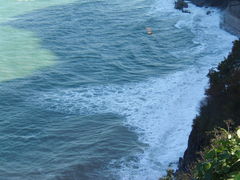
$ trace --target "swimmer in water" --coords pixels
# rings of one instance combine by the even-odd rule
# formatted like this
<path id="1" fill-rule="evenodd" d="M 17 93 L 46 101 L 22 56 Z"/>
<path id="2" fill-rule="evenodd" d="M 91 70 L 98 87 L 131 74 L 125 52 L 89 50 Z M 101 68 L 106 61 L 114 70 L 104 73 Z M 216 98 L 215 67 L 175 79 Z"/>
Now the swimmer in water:
<path id="1" fill-rule="evenodd" d="M 148 27 L 146 29 L 148 35 L 152 35 L 153 33 L 152 28 Z"/>

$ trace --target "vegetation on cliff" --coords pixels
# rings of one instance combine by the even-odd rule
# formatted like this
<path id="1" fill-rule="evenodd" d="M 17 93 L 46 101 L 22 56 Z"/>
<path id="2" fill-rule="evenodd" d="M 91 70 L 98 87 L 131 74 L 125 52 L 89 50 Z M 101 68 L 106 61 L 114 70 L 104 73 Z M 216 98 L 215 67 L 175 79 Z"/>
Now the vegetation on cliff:
<path id="1" fill-rule="evenodd" d="M 198 162 L 196 166 L 193 170 L 193 174 L 194 179 L 199 180 L 239 180 L 240 178 L 240 129 L 237 130 L 236 133 L 231 133 L 225 130 L 226 129 L 221 129 L 219 134 L 219 131 L 217 131 L 216 136 L 211 143 L 211 146 L 206 149 L 202 153 L 202 161 Z"/>
<path id="2" fill-rule="evenodd" d="M 190 168 L 188 173 L 178 172 L 176 175 L 176 179 L 174 176 L 174 170 L 169 169 L 166 176 L 159 180 L 171 180 L 175 179 L 179 180 L 239 180 L 240 178 L 240 128 L 235 131 L 237 132 L 232 133 L 224 129 L 220 128 L 221 129 L 215 129 L 212 133 L 214 134 L 214 138 L 211 142 L 210 146 L 204 149 L 204 151 L 198 153 L 201 155 L 201 160 L 195 163 L 192 168 Z"/>
<path id="3" fill-rule="evenodd" d="M 232 50 L 227 59 L 221 62 L 217 68 L 217 69 L 211 69 L 208 75 L 209 79 L 209 87 L 206 91 L 207 96 L 202 102 L 199 115 L 194 119 L 193 127 L 190 136 L 189 135 L 188 147 L 186 151 L 182 160 L 180 160 L 179 166 L 179 170 L 187 172 L 192 165 L 196 160 L 201 158 L 198 152 L 202 151 L 205 148 L 210 145 L 211 140 L 213 137 L 210 132 L 219 127 L 226 128 L 226 124 L 225 121 L 231 119 L 232 123 L 233 122 L 231 127 L 229 130 L 233 130 L 240 125 L 240 41 L 235 41 Z"/>
<path id="4" fill-rule="evenodd" d="M 240 124 L 240 40 L 235 41 L 233 46 L 232 51 L 226 59 L 220 63 L 217 69 L 211 69 L 208 75 L 209 79 L 209 87 L 206 91 L 206 98 L 202 101 L 200 110 L 199 115 L 195 118 L 190 136 L 189 135 L 188 147 L 184 155 L 183 159 L 180 159 L 179 164 L 179 172 L 190 173 L 192 169 L 196 164 L 197 161 L 203 159 L 203 157 L 199 152 L 203 151 L 212 144 L 212 139 L 214 139 L 213 133 L 208 133 L 217 128 L 226 128 L 230 132 L 236 129 Z M 226 125 L 226 120 L 232 124 L 227 126 Z"/>

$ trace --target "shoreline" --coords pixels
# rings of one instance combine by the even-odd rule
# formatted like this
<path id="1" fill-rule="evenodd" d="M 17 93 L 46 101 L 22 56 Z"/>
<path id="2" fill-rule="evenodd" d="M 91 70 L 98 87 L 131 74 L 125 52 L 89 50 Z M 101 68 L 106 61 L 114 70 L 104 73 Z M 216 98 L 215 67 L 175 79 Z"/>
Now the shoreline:
<path id="1" fill-rule="evenodd" d="M 176 171 L 177 176 L 178 175 L 184 173 L 189 173 L 191 165 L 197 161 L 200 157 L 197 153 L 209 145 L 210 140 L 205 133 L 209 126 L 201 126 L 202 122 L 200 122 L 205 120 L 204 117 L 202 121 L 201 117 L 203 108 L 207 108 L 205 104 L 200 107 L 200 114 L 193 120 L 193 124 L 191 132 L 188 138 L 188 145 L 185 151 L 184 156 L 179 158 L 178 167 Z M 238 0 L 233 0 L 223 8 L 223 6 L 213 6 L 214 7 L 221 8 L 222 10 L 220 28 L 237 37 L 240 38 L 240 14 L 237 13 L 240 12 L 240 1 Z M 205 0 L 209 2 L 204 4 L 204 0 L 192 0 L 189 2 L 192 3 L 196 5 L 201 7 L 205 7 L 212 6 L 208 3 L 215 0 Z M 214 121 L 213 124 L 216 123 L 216 127 L 224 127 L 220 119 L 220 122 Z M 210 87 L 205 90 L 206 95 L 207 93 L 211 87 L 211 79 L 209 76 L 210 86 Z M 203 98 L 201 102 L 206 101 L 208 101 L 209 97 L 208 95 L 207 97 Z M 239 3 L 236 6 L 232 7 L 232 3 L 237 3 L 235 2 Z M 224 62 L 226 60 L 222 60 L 219 64 L 219 66 Z M 204 133 L 203 133 L 198 129 L 202 129 L 200 128 L 204 129 Z M 232 53 L 232 49 L 229 53 L 230 54 Z M 210 115 L 209 116 L 213 113 L 209 111 Z M 238 120 L 235 121 L 238 122 Z M 235 124 L 238 125 L 238 123 Z M 197 125 L 196 123 L 197 120 Z"/>
<path id="2" fill-rule="evenodd" d="M 228 32 L 240 38 L 240 0 L 223 0 L 222 2 L 218 2 L 215 0 L 190 0 L 190 2 L 198 6 L 203 7 L 214 7 L 218 8 L 222 10 L 222 21 L 220 25 L 220 27 L 224 29 Z"/>

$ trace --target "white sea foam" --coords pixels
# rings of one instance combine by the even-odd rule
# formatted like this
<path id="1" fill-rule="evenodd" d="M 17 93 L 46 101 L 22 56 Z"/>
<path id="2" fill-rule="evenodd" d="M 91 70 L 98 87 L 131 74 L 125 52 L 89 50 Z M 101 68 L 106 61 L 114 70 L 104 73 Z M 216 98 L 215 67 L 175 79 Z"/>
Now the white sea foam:
<path id="1" fill-rule="evenodd" d="M 182 154 L 183 150 L 186 146 L 186 138 L 190 130 L 191 120 L 196 114 L 198 104 L 203 96 L 204 91 L 204 87 L 207 83 L 207 79 L 203 77 L 202 71 L 207 72 L 207 69 L 200 69 L 192 68 L 185 71 L 179 72 L 157 79 L 153 79 L 143 83 L 102 87 L 94 87 L 83 89 L 75 89 L 63 91 L 59 93 L 48 93 L 41 97 L 40 102 L 45 102 L 45 105 L 52 110 L 62 112 L 83 114 L 88 113 L 115 113 L 126 117 L 125 125 L 135 127 L 140 141 L 148 145 L 143 154 L 139 154 L 140 162 L 123 162 L 121 170 L 118 170 L 119 175 L 124 179 L 142 179 L 139 177 L 145 177 L 145 179 L 157 178 L 165 167 L 171 162 L 175 162 Z M 132 169 L 133 166 L 138 167 L 137 169 Z"/>
<path id="2" fill-rule="evenodd" d="M 142 132 L 141 140 L 149 145 L 145 150 L 143 154 L 139 155 L 139 162 L 124 162 L 119 173 L 122 179 L 148 179 L 146 180 L 158 179 L 163 173 L 162 169 L 166 169 L 169 163 L 178 161 L 178 158 L 182 156 L 187 144 L 187 139 L 191 129 L 192 120 L 196 116 L 200 100 L 204 97 L 204 89 L 207 85 L 208 80 L 206 76 L 209 69 L 216 66 L 227 55 L 231 48 L 232 41 L 237 38 L 220 29 L 220 14 L 219 10 L 208 8 L 200 8 L 190 4 L 189 7 L 191 14 L 184 14 L 179 11 L 173 9 L 173 2 L 170 9 L 169 2 L 165 3 L 161 1 L 154 12 L 162 14 L 172 12 L 172 16 L 176 16 L 178 20 L 175 26 L 177 28 L 189 28 L 194 35 L 193 43 L 198 45 L 190 50 L 182 51 L 179 55 L 187 53 L 191 56 L 197 57 L 194 67 L 185 71 L 176 73 L 165 78 L 156 80 L 155 83 L 149 83 L 148 88 L 143 88 L 146 93 L 143 97 L 147 97 L 148 101 L 143 103 L 140 110 L 138 110 L 139 113 L 129 117 L 127 123 L 141 128 Z M 211 11 L 210 15 L 205 14 L 207 11 Z"/>
<path id="3" fill-rule="evenodd" d="M 88 87 L 76 89 L 71 89 L 63 91 L 46 93 L 39 97 L 38 102 L 44 102 L 44 106 L 52 110 L 64 112 L 84 114 L 85 113 L 115 113 L 124 116 L 126 119 L 124 123 L 128 126 L 134 127 L 139 136 L 139 140 L 148 146 L 143 148 L 144 152 L 137 155 L 138 161 L 129 161 L 122 159 L 121 169 L 112 170 L 119 175 L 120 179 L 133 180 L 138 180 L 143 179 L 148 180 L 157 179 L 163 174 L 169 163 L 173 162 L 177 162 L 179 157 L 182 156 L 187 144 L 187 139 L 191 129 L 192 120 L 196 116 L 198 109 L 200 100 L 204 97 L 204 89 L 207 85 L 208 80 L 206 76 L 209 68 L 215 66 L 227 55 L 231 48 L 232 41 L 236 38 L 219 28 L 220 16 L 220 12 L 213 9 L 203 9 L 190 5 L 191 14 L 184 14 L 173 9 L 172 1 L 161 1 L 161 7 L 154 12 L 172 12 L 172 16 L 178 18 L 175 28 L 186 28 L 191 30 L 194 35 L 193 41 L 197 46 L 192 49 L 178 53 L 178 55 L 187 53 L 191 56 L 196 57 L 195 64 L 187 69 L 162 77 L 151 79 L 146 82 L 122 85 L 115 85 L 92 87 Z M 209 15 L 205 15 L 208 10 L 214 11 Z"/>
<path id="4" fill-rule="evenodd" d="M 219 10 L 207 8 L 208 9 L 199 8 L 191 4 L 189 8 L 192 14 L 184 14 L 172 8 L 169 8 L 169 2 L 165 4 L 162 0 L 155 12 L 172 12 L 172 16 L 178 15 L 179 19 L 175 26 L 177 28 L 187 28 L 191 30 L 194 35 L 193 43 L 199 45 L 193 49 L 182 52 L 191 55 L 198 54 L 194 68 L 181 72 L 176 73 L 165 78 L 156 80 L 157 83 L 149 83 L 150 87 L 146 88 L 146 95 L 143 96 L 149 98 L 148 103 L 143 103 L 145 107 L 141 108 L 140 113 L 128 118 L 128 123 L 135 126 L 142 128 L 142 141 L 150 145 L 145 150 L 143 154 L 139 155 L 139 162 L 131 164 L 127 163 L 123 163 L 121 171 L 119 172 L 122 179 L 157 179 L 163 174 L 162 167 L 166 169 L 169 162 L 175 162 L 182 156 L 187 144 L 188 135 L 191 129 L 192 119 L 196 116 L 200 100 L 204 97 L 204 87 L 206 87 L 208 80 L 206 76 L 209 68 L 216 66 L 228 53 L 231 49 L 232 41 L 237 38 L 220 29 L 220 14 Z M 206 15 L 206 11 L 211 11 L 211 15 Z M 153 88 L 155 93 L 151 94 Z M 151 87 L 151 90 L 147 89 Z"/>

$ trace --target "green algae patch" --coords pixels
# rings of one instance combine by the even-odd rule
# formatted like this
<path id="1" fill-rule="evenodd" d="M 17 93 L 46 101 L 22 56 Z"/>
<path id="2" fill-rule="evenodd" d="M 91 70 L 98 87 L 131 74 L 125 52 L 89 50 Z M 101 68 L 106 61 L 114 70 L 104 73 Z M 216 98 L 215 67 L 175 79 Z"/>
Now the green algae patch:
<path id="1" fill-rule="evenodd" d="M 0 81 L 5 81 L 23 77 L 30 75 L 35 71 L 41 68 L 46 67 L 52 65 L 56 62 L 56 56 L 50 51 L 41 47 L 41 43 L 39 39 L 35 34 L 29 31 L 22 30 L 10 27 L 11 26 L 1 26 L 0 29 L 1 38 L 0 41 Z"/>

